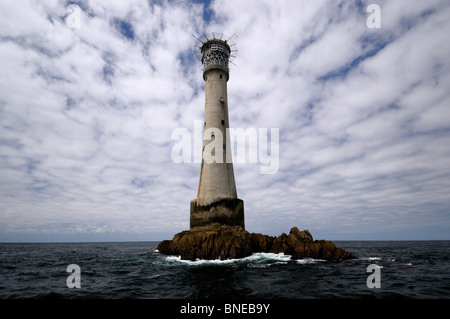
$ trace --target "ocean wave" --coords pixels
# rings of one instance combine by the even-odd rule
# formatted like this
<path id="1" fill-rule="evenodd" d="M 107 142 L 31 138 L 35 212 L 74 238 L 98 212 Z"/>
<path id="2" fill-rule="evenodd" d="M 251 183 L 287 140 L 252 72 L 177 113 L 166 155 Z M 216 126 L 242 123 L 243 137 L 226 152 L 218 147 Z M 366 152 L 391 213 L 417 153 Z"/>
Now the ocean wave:
<path id="1" fill-rule="evenodd" d="M 283 262 L 287 262 L 291 259 L 291 255 L 286 255 L 283 253 L 277 253 L 279 254 L 273 253 L 255 253 L 250 256 L 243 259 L 245 259 L 251 261 L 268 261 Z"/>
<path id="2" fill-rule="evenodd" d="M 377 260 L 382 260 L 382 258 L 380 257 L 360 257 L 357 259 L 364 260 L 372 261 Z"/>
<path id="3" fill-rule="evenodd" d="M 309 258 L 305 258 L 303 259 L 299 259 L 295 261 L 299 264 L 314 264 L 319 262 L 323 262 L 326 260 L 318 259 Z"/>
<path id="4" fill-rule="evenodd" d="M 286 262 L 290 260 L 291 256 L 283 253 L 276 254 L 274 253 L 255 253 L 250 256 L 244 258 L 236 259 L 227 259 L 223 260 L 217 259 L 215 260 L 197 259 L 194 261 L 181 259 L 181 256 L 166 256 L 165 258 L 167 262 L 174 263 L 180 263 L 190 265 L 206 265 L 210 264 L 215 265 L 220 265 L 236 263 L 257 262 Z"/>
<path id="5" fill-rule="evenodd" d="M 320 262 L 324 262 L 326 260 L 316 259 L 311 258 L 299 259 L 294 261 L 291 259 L 291 255 L 287 255 L 283 253 L 255 253 L 250 256 L 238 259 L 231 259 L 219 260 L 221 259 L 212 260 L 198 259 L 194 261 L 181 259 L 181 256 L 165 256 L 166 263 L 175 264 L 180 264 L 193 266 L 212 265 L 220 265 L 239 264 L 239 263 L 248 264 L 252 268 L 266 268 L 273 265 L 278 264 L 286 264 L 289 262 L 295 262 L 298 264 L 312 264 Z"/>
<path id="6" fill-rule="evenodd" d="M 166 255 L 165 260 L 170 263 L 177 263 L 196 266 L 200 265 L 215 264 L 226 264 L 233 263 L 239 261 L 239 259 L 233 259 L 219 260 L 221 259 L 213 260 L 197 259 L 194 261 L 181 259 L 181 256 L 167 256 Z"/>

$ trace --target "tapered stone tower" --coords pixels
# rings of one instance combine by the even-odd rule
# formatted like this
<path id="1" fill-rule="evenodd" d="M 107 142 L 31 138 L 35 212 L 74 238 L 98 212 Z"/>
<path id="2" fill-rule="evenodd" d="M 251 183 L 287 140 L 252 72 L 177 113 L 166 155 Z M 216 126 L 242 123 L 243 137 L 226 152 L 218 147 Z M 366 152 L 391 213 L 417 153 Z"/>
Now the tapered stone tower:
<path id="1" fill-rule="evenodd" d="M 235 43 L 229 38 L 220 33 L 213 33 L 204 36 L 199 42 L 198 48 L 201 54 L 203 69 L 203 78 L 205 82 L 205 108 L 202 153 L 202 160 L 197 198 L 191 201 L 190 210 L 190 226 L 191 230 L 216 223 L 227 225 L 237 225 L 245 228 L 244 217 L 244 204 L 242 200 L 237 198 L 232 159 L 228 132 L 229 122 L 228 111 L 227 82 L 229 78 L 229 63 L 236 55 Z"/>

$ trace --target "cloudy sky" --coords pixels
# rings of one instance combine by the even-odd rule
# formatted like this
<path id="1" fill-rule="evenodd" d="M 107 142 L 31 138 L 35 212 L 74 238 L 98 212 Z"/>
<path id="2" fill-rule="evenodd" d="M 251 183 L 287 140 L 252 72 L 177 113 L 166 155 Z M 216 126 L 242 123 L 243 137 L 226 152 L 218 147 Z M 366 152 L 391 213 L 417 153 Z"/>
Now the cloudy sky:
<path id="1" fill-rule="evenodd" d="M 245 128 L 279 128 L 279 170 L 274 174 L 260 174 L 261 163 L 234 164 L 238 196 L 245 201 L 246 229 L 276 236 L 294 226 L 310 230 L 316 239 L 450 239 L 450 4 L 448 0 L 290 1 L 150 1 L 143 0 L 27 1 L 1 0 L 0 9 L 0 241 L 34 241 L 163 240 L 189 227 L 189 202 L 196 197 L 200 168 L 198 163 L 173 163 L 171 156 L 173 130 L 182 127 L 194 132 L 194 121 L 204 119 L 204 80 L 193 37 L 214 31 L 232 35 L 239 51 L 232 67 L 228 84 L 230 126 Z M 381 28 L 368 28 L 366 7 L 374 2 L 381 8 Z M 79 19 L 69 7 L 71 3 L 79 6 Z"/>

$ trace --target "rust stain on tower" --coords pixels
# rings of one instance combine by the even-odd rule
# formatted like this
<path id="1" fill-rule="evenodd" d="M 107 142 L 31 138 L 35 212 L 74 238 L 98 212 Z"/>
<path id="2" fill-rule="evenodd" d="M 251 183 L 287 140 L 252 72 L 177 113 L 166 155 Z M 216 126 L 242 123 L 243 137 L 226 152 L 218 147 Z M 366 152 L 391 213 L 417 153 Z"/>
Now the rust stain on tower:
<path id="1" fill-rule="evenodd" d="M 205 108 L 202 151 L 202 160 L 197 197 L 191 201 L 190 210 L 190 228 L 193 229 L 214 224 L 237 225 L 245 228 L 244 217 L 244 202 L 237 196 L 230 145 L 228 145 L 229 137 L 227 128 L 229 128 L 227 85 L 229 78 L 229 63 L 236 55 L 236 44 L 221 33 L 212 33 L 203 36 L 199 41 L 198 49 L 200 50 L 203 67 L 203 78 L 205 82 Z"/>

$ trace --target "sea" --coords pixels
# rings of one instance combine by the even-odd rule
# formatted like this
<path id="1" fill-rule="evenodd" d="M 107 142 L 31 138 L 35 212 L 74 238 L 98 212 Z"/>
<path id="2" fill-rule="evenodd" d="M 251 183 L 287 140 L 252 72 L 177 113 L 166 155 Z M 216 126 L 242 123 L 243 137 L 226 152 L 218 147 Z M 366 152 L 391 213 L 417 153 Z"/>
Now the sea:
<path id="1" fill-rule="evenodd" d="M 0 299 L 114 299 L 195 300 L 231 300 L 240 301 L 287 299 L 448 299 L 450 295 L 450 241 L 334 241 L 337 246 L 353 253 L 358 259 L 333 262 L 314 259 L 292 260 L 289 255 L 264 253 L 256 253 L 246 258 L 229 260 L 203 260 L 191 261 L 181 260 L 179 256 L 165 256 L 157 251 L 158 242 L 106 242 L 84 243 L 0 243 Z"/>

